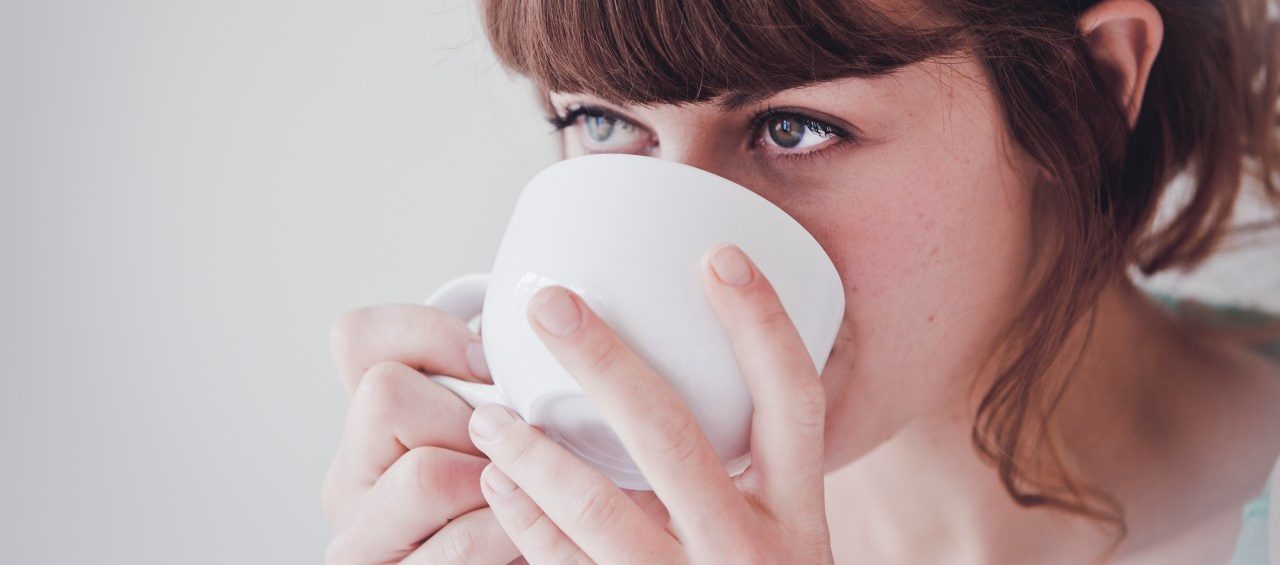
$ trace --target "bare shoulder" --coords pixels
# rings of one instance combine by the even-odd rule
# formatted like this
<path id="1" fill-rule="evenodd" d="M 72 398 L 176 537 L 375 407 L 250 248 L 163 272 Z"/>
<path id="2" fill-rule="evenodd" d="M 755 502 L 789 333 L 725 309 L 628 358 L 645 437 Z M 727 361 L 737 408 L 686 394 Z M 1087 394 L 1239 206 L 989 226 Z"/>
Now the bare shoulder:
<path id="1" fill-rule="evenodd" d="M 1256 348 L 1237 343 L 1221 342 L 1216 349 L 1215 359 L 1218 367 L 1213 373 L 1221 380 L 1223 398 L 1221 420 L 1228 427 L 1224 432 L 1235 436 L 1235 448 L 1223 452 L 1244 465 L 1236 468 L 1244 474 L 1244 486 L 1252 485 L 1260 488 L 1271 474 L 1280 455 L 1280 358 L 1267 357 Z"/>
<path id="2" fill-rule="evenodd" d="M 1234 345 L 1227 359 L 1234 368 L 1230 373 L 1234 376 L 1232 390 L 1244 407 L 1251 409 L 1246 414 L 1256 416 L 1257 436 L 1263 440 L 1259 444 L 1260 455 L 1269 473 L 1280 453 L 1280 357 L 1268 357 L 1256 349 L 1240 345 Z M 1280 342 L 1275 342 L 1274 346 L 1280 347 Z"/>
<path id="3" fill-rule="evenodd" d="M 1245 507 L 1260 497 L 1268 483 L 1275 483 L 1280 457 L 1280 360 L 1263 354 L 1257 348 L 1229 342 L 1220 347 L 1218 375 L 1222 378 L 1225 410 L 1218 415 L 1222 424 L 1215 435 L 1224 443 L 1216 451 L 1217 461 L 1208 463 L 1221 469 L 1221 473 L 1209 488 L 1217 493 L 1224 505 L 1210 521 L 1226 527 L 1222 530 L 1233 549 L 1240 530 L 1241 515 Z M 1272 533 L 1272 544 L 1280 542 L 1280 537 Z M 1272 530 L 1277 521 L 1272 521 Z"/>
<path id="4" fill-rule="evenodd" d="M 1165 529 L 1160 541 L 1132 563 L 1228 563 L 1242 531 L 1244 508 L 1261 495 L 1269 479 L 1274 482 L 1280 450 L 1280 362 L 1259 353 L 1256 349 L 1230 341 L 1209 339 L 1200 343 L 1203 348 L 1195 367 L 1187 367 L 1187 373 L 1194 375 L 1183 414 L 1185 427 L 1179 432 L 1180 453 L 1176 460 L 1175 483 L 1179 483 L 1177 501 L 1169 500 L 1180 527 Z M 1276 520 L 1270 524 L 1272 544 L 1280 543 Z M 1272 487 L 1272 500 L 1278 489 Z"/>
<path id="5" fill-rule="evenodd" d="M 1270 516 L 1268 524 L 1268 530 L 1269 550 L 1271 565 L 1280 565 L 1280 457 L 1278 457 L 1270 479 L 1271 491 L 1269 504 L 1270 510 Z"/>

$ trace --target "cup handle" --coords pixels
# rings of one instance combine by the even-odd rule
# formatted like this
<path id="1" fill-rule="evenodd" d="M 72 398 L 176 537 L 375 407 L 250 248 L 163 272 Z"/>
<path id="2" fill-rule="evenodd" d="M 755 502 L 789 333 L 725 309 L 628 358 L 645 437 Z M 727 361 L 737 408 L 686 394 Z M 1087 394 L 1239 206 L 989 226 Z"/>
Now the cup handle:
<path id="1" fill-rule="evenodd" d="M 479 321 L 489 280 L 489 273 L 472 273 L 452 279 L 435 290 L 424 302 L 425 306 L 430 306 L 468 322 L 468 326 L 474 331 L 480 331 Z M 474 408 L 482 405 L 495 403 L 505 405 L 501 389 L 496 385 L 471 382 L 444 375 L 427 375 L 431 380 L 448 389 Z"/>

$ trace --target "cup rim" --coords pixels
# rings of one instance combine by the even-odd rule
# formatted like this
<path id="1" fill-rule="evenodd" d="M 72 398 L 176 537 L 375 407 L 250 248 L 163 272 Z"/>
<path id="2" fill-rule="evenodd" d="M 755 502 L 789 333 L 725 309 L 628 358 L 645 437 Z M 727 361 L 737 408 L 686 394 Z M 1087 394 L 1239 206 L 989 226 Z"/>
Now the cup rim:
<path id="1" fill-rule="evenodd" d="M 679 174 L 687 174 L 700 176 L 712 182 L 702 183 L 699 187 L 715 186 L 714 190 L 768 211 L 767 213 L 776 217 L 809 244 L 819 251 L 824 264 L 843 286 L 844 281 L 826 249 L 809 230 L 788 212 L 754 191 L 732 180 L 701 168 L 681 162 L 661 159 L 649 156 L 618 153 L 600 153 L 577 156 L 557 161 L 538 172 L 527 182 L 518 199 L 517 205 L 532 192 L 527 189 L 545 190 L 556 185 L 549 183 L 536 182 L 542 177 L 557 174 L 566 167 L 577 167 L 585 163 L 593 163 L 603 161 L 615 161 L 635 164 L 657 170 L 679 171 Z"/>

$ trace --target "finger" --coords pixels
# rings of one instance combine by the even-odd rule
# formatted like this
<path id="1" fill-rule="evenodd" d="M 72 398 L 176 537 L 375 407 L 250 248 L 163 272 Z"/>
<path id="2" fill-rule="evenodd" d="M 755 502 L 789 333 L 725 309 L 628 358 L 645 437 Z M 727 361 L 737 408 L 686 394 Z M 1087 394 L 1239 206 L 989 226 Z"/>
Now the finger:
<path id="1" fill-rule="evenodd" d="M 485 506 L 485 501 L 478 487 L 479 476 L 488 463 L 486 459 L 434 447 L 421 447 L 408 452 L 387 470 L 364 498 L 355 516 L 348 527 L 336 536 L 329 548 L 328 563 L 380 563 L 400 560 L 454 517 Z"/>
<path id="2" fill-rule="evenodd" d="M 395 361 L 427 373 L 448 375 L 479 382 L 491 382 L 478 335 L 467 327 L 465 322 L 432 307 L 408 304 L 395 304 L 361 308 L 345 313 L 332 326 L 330 334 L 331 350 L 341 379 L 348 394 L 353 395 L 362 376 L 375 364 L 382 361 Z"/>
<path id="3" fill-rule="evenodd" d="M 492 509 L 487 507 L 469 512 L 452 521 L 433 535 L 401 562 L 400 565 L 432 565 L 462 563 L 480 565 L 505 565 L 520 557 L 520 553 L 495 517 Z"/>
<path id="4" fill-rule="evenodd" d="M 730 338 L 737 361 L 753 400 L 751 448 L 753 481 L 761 485 L 768 502 L 777 507 L 813 513 L 822 509 L 823 434 L 826 408 L 824 390 L 813 360 L 770 283 L 737 246 L 722 244 L 710 250 L 703 258 L 703 277 L 710 303 Z"/>
<path id="5" fill-rule="evenodd" d="M 632 501 L 650 520 L 655 526 L 666 531 L 670 518 L 668 511 L 653 491 L 635 491 L 623 489 L 623 491 Z"/>
<path id="6" fill-rule="evenodd" d="M 641 359 L 576 295 L 561 287 L 549 286 L 538 291 L 530 300 L 530 324 L 553 355 L 578 382 L 606 419 L 682 531 L 717 525 L 722 514 L 741 515 L 746 504 L 694 417 L 674 390 Z"/>
<path id="7" fill-rule="evenodd" d="M 507 477 L 491 463 L 483 472 L 481 489 L 486 500 L 503 529 L 525 558 L 530 564 L 551 563 L 592 563 L 586 553 L 567 537 L 553 521 L 523 492 Z"/>
<path id="8" fill-rule="evenodd" d="M 511 481 L 520 486 L 521 495 L 531 499 L 570 540 L 598 562 L 664 562 L 675 555 L 675 539 L 655 525 L 630 498 L 603 475 L 574 456 L 533 427 L 518 419 L 512 411 L 498 405 L 486 405 L 477 409 L 470 424 L 473 440 L 502 472 L 490 475 L 490 480 L 509 477 Z M 496 488 L 485 495 L 492 508 L 495 503 L 494 493 L 504 494 L 507 490 Z M 500 522 L 507 511 L 494 507 Z M 535 527 L 532 519 L 515 528 Z M 518 547 L 522 541 L 512 537 Z"/>
<path id="9" fill-rule="evenodd" d="M 422 446 L 434 446 L 474 455 L 480 454 L 471 442 L 466 428 L 472 409 L 455 395 L 411 368 L 395 362 L 381 362 L 370 369 L 353 397 L 337 452 L 326 477 L 322 493 L 326 513 L 336 530 L 341 530 L 353 515 L 353 509 L 363 495 L 393 463 L 411 449 Z"/>

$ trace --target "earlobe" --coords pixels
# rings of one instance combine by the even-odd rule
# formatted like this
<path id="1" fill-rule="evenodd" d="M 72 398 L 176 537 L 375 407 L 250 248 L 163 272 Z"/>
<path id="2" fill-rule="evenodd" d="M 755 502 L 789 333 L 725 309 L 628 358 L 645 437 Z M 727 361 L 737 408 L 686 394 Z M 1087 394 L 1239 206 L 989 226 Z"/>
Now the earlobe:
<path id="1" fill-rule="evenodd" d="M 1118 72 L 1121 79 L 1120 90 L 1117 94 L 1125 107 L 1129 126 L 1134 127 L 1141 107 L 1147 80 L 1161 44 L 1163 33 L 1163 21 L 1157 9 L 1146 0 L 1104 0 L 1084 12 L 1078 19 L 1078 26 L 1095 59 Z"/>

